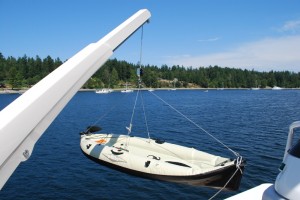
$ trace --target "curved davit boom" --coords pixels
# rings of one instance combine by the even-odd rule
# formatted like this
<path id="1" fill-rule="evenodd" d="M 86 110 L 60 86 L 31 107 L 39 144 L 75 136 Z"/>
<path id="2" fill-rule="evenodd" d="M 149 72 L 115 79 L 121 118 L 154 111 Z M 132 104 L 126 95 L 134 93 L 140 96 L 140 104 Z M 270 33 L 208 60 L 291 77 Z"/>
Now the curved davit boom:
<path id="1" fill-rule="evenodd" d="M 151 14 L 148 10 L 144 9 L 136 13 L 104 37 L 97 42 L 90 44 L 75 55 L 66 62 L 31 88 L 0 112 L 0 190 L 16 168 L 20 162 L 25 161 L 29 158 L 36 142 L 44 132 L 70 100 L 82 86 L 110 57 L 115 49 L 119 46 L 150 18 Z"/>

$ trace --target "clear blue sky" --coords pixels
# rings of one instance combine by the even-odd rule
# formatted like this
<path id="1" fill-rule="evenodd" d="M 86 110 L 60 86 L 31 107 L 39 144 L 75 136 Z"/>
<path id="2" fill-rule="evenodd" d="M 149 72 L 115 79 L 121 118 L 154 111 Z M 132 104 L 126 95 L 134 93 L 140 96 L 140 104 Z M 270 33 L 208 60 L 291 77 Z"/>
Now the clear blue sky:
<path id="1" fill-rule="evenodd" d="M 286 70 L 300 72 L 300 0 L 253 0 L 249 1 L 229 0 L 187 0 L 183 1 L 169 0 L 87 0 L 0 0 L 0 52 L 5 56 L 21 57 L 25 54 L 30 57 L 38 55 L 43 59 L 48 55 L 54 58 L 58 57 L 63 61 L 69 58 L 88 44 L 97 41 L 141 8 L 146 8 L 152 13 L 151 22 L 144 27 L 143 54 L 142 64 L 147 64 L 161 66 L 162 64 L 198 67 L 203 66 L 216 65 L 263 71 L 275 70 L 280 71 Z M 138 31 L 117 50 L 113 57 L 133 63 L 137 63 L 139 59 L 140 45 L 140 31 Z"/>

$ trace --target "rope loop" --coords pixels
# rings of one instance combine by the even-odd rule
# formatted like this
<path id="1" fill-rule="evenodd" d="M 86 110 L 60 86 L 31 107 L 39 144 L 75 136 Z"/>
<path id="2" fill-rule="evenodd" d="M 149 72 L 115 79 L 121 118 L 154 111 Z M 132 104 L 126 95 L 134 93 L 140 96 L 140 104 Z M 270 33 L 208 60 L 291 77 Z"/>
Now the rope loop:
<path id="1" fill-rule="evenodd" d="M 208 199 L 210 200 L 216 197 L 220 192 L 224 190 L 230 181 L 231 181 L 238 171 L 240 171 L 241 174 L 243 174 L 243 172 L 240 166 L 241 166 L 243 160 L 242 156 L 238 156 L 236 159 L 236 169 L 235 171 L 229 179 L 221 189 L 219 190 L 210 198 Z"/>
<path id="2" fill-rule="evenodd" d="M 238 156 L 236 159 L 236 168 L 240 170 L 241 174 L 243 174 L 243 172 L 240 166 L 241 166 L 241 165 L 243 161 L 243 160 L 242 156 Z"/>

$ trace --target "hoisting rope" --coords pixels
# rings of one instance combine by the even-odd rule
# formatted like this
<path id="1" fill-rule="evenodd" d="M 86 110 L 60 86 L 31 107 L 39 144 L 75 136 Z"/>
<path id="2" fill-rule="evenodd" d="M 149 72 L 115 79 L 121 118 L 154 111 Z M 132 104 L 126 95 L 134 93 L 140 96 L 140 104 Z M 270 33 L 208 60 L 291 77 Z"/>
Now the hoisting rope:
<path id="1" fill-rule="evenodd" d="M 141 37 L 140 50 L 140 54 L 139 63 L 141 69 L 142 56 L 143 44 L 143 26 L 142 24 L 141 31 Z M 139 77 L 140 79 L 140 76 Z"/>
<path id="2" fill-rule="evenodd" d="M 153 95 L 167 105 L 172 109 L 183 117 L 194 125 L 207 134 L 215 140 L 226 148 L 231 152 L 237 157 L 240 157 L 240 155 L 225 144 L 214 136 L 207 131 L 195 122 L 182 113 L 174 107 L 168 103 L 156 94 L 153 92 L 149 92 Z"/>
<path id="3" fill-rule="evenodd" d="M 128 131 L 128 133 L 126 134 L 130 135 L 132 128 L 132 123 L 134 115 L 137 102 L 138 97 L 140 90 L 138 90 L 137 93 L 135 100 L 135 101 L 132 113 L 130 122 L 129 127 L 126 127 L 126 128 Z"/>
<path id="4" fill-rule="evenodd" d="M 128 134 L 126 135 L 130 135 L 130 132 L 131 134 L 133 124 L 132 123 L 134 115 L 137 102 L 140 91 L 141 83 L 141 66 L 142 56 L 143 40 L 143 27 L 142 25 L 141 30 L 140 51 L 140 55 L 138 64 L 139 66 L 137 71 L 138 81 L 138 88 L 136 96 L 134 105 L 131 117 L 130 123 L 128 127 L 125 128 L 128 130 Z M 144 106 L 143 104 L 143 108 L 144 110 Z M 147 128 L 148 130 L 148 127 Z M 148 135 L 149 137 L 149 134 Z"/>
<path id="5" fill-rule="evenodd" d="M 143 110 L 145 123 L 148 136 L 148 139 L 150 139 L 150 134 L 147 121 L 145 109 L 144 105 L 143 96 L 141 92 L 141 101 Z"/>

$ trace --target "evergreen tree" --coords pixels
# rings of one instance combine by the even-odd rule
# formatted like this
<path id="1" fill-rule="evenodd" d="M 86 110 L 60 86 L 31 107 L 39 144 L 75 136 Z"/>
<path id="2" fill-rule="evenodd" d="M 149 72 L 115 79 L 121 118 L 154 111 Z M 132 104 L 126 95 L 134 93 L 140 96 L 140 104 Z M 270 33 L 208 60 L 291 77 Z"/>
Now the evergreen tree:
<path id="1" fill-rule="evenodd" d="M 118 81 L 119 79 L 117 70 L 114 68 L 113 68 L 111 73 L 110 88 L 114 88 L 114 86 L 118 84 Z"/>
<path id="2" fill-rule="evenodd" d="M 173 81 L 175 77 L 178 78 L 176 87 L 187 87 L 189 83 L 204 88 L 210 87 L 215 88 L 225 87 L 228 88 L 247 88 L 260 86 L 261 88 L 278 86 L 281 87 L 293 88 L 300 87 L 300 73 L 295 73 L 286 71 L 278 72 L 273 71 L 267 72 L 261 72 L 237 69 L 227 67 L 223 68 L 218 66 L 214 66 L 194 68 L 187 68 L 177 65 L 170 67 L 163 65 L 161 67 L 148 65 L 143 67 L 144 71 L 143 82 L 146 87 L 173 87 Z M 54 61 L 49 55 L 42 60 L 39 56 L 32 58 L 25 55 L 19 58 L 9 57 L 5 58 L 0 51 L 0 84 L 5 84 L 13 88 L 22 87 L 29 87 L 35 84 L 62 64 L 62 61 L 57 57 Z M 92 77 L 83 87 L 90 88 L 109 87 L 113 88 L 125 82 L 130 82 L 132 85 L 137 83 L 136 69 L 141 66 L 123 61 L 119 61 L 115 59 L 107 61 Z"/>
<path id="3" fill-rule="evenodd" d="M 6 61 L 4 57 L 0 51 L 0 83 L 1 85 L 4 84 L 5 76 L 6 78 L 5 69 Z"/>

